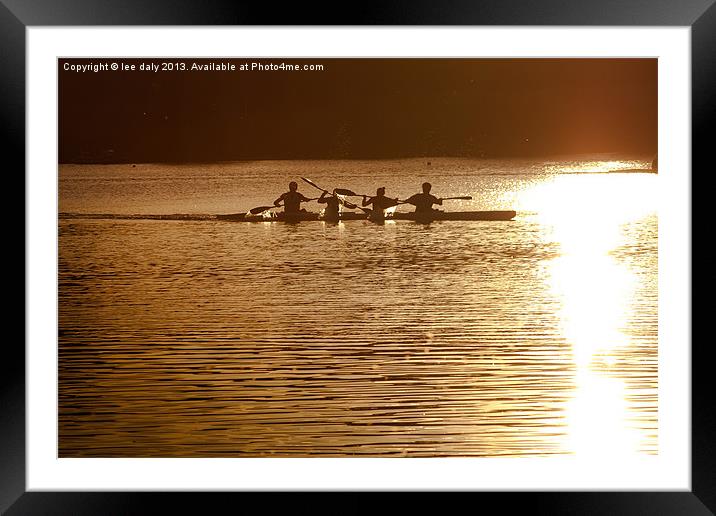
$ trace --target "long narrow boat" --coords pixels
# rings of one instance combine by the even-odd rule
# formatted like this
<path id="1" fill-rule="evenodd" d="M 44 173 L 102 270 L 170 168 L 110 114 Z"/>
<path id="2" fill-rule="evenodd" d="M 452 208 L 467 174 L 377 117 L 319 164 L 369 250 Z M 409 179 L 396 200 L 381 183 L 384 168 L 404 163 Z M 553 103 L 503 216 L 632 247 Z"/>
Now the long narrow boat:
<path id="1" fill-rule="evenodd" d="M 396 220 L 410 220 L 423 223 L 446 220 L 459 221 L 504 221 L 513 219 L 516 215 L 516 211 L 508 210 L 502 211 L 471 211 L 453 212 L 435 211 L 428 216 L 418 216 L 414 213 L 397 212 L 385 217 L 385 221 Z M 269 216 L 253 215 L 246 212 L 232 214 L 216 215 L 217 220 L 244 222 L 298 222 L 323 220 L 318 212 L 302 212 L 297 214 L 287 215 L 283 213 L 273 213 Z M 341 220 L 367 220 L 369 216 L 365 213 L 353 212 L 341 212 Z"/>

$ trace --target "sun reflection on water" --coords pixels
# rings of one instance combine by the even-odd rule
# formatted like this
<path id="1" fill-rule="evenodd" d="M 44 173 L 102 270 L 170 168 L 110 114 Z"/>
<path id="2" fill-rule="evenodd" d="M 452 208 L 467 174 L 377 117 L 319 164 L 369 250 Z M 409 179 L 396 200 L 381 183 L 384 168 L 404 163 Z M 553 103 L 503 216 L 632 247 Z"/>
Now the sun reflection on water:
<path id="1" fill-rule="evenodd" d="M 624 267 L 617 264 L 607 255 L 586 257 L 571 255 L 555 259 L 551 265 L 550 288 L 562 300 L 562 329 L 565 336 L 572 344 L 575 363 L 579 366 L 588 366 L 594 356 L 599 353 L 604 354 L 620 346 L 629 345 L 628 338 L 619 330 L 625 323 L 626 316 L 633 290 L 634 278 Z"/>
<path id="2" fill-rule="evenodd" d="M 578 366 L 575 375 L 576 386 L 574 396 L 568 403 L 566 409 L 566 420 L 568 429 L 567 446 L 570 451 L 583 457 L 590 457 L 602 460 L 618 457 L 622 459 L 639 451 L 639 436 L 636 430 L 629 426 L 628 419 L 630 411 L 625 398 L 625 383 L 619 379 L 594 373 L 588 367 Z"/>
<path id="3" fill-rule="evenodd" d="M 608 160 L 606 161 L 584 161 L 576 162 L 571 165 L 566 165 L 562 163 L 558 165 L 549 165 L 544 168 L 546 172 L 560 173 L 601 172 L 611 172 L 623 170 L 650 169 L 650 164 L 646 162 L 638 160 Z"/>
<path id="4" fill-rule="evenodd" d="M 549 288 L 560 301 L 561 332 L 571 346 L 575 386 L 574 395 L 566 405 L 567 446 L 570 451 L 581 456 L 603 457 L 628 455 L 639 452 L 639 438 L 637 430 L 628 425 L 631 415 L 626 396 L 626 386 L 623 380 L 593 366 L 598 360 L 602 365 L 616 364 L 614 353 L 628 349 L 633 343 L 625 330 L 639 280 L 626 264 L 617 259 L 615 252 L 624 242 L 624 226 L 654 212 L 656 199 L 652 192 L 656 177 L 638 174 L 623 176 L 615 189 L 613 178 L 608 182 L 596 175 L 586 182 L 583 176 L 578 183 L 570 176 L 559 176 L 526 192 L 523 198 L 523 208 L 534 212 L 545 228 L 544 241 L 559 246 L 559 256 L 546 262 Z"/>

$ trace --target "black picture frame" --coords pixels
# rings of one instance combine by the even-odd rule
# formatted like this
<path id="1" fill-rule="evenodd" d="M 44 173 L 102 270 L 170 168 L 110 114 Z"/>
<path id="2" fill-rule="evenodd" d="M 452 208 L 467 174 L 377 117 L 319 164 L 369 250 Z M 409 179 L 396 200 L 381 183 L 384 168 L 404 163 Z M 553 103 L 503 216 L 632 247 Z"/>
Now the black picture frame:
<path id="1" fill-rule="evenodd" d="M 713 233 L 703 227 L 708 218 L 708 199 L 698 199 L 708 191 L 703 182 L 713 170 L 708 127 L 713 126 L 716 104 L 716 0 L 542 0 L 535 2 L 512 0 L 455 1 L 451 2 L 400 1 L 353 4 L 333 3 L 331 7 L 291 2 L 276 8 L 272 3 L 183 0 L 0 0 L 0 80 L 3 128 L 8 176 L 25 169 L 25 30 L 31 26 L 176 25 L 455 25 L 650 26 L 687 26 L 691 28 L 692 112 L 692 277 L 699 279 L 692 291 L 709 292 L 714 280 L 713 263 L 705 249 L 710 239 L 696 238 Z M 692 305 L 692 339 L 691 346 L 692 368 L 692 490 L 687 492 L 533 492 L 477 493 L 480 503 L 499 502 L 500 511 L 527 511 L 539 514 L 671 514 L 690 515 L 713 514 L 716 509 L 716 447 L 713 440 L 716 410 L 711 399 L 710 340 L 696 338 L 699 325 L 710 306 L 694 298 Z M 0 445 L 0 511 L 9 514 L 142 514 L 149 503 L 169 503 L 186 511 L 206 513 L 207 504 L 223 504 L 233 512 L 237 508 L 227 504 L 243 493 L 25 492 L 25 336 L 23 324 L 23 344 L 11 338 L 5 340 L 0 411 L 2 422 Z M 23 271 L 28 259 L 23 247 Z"/>

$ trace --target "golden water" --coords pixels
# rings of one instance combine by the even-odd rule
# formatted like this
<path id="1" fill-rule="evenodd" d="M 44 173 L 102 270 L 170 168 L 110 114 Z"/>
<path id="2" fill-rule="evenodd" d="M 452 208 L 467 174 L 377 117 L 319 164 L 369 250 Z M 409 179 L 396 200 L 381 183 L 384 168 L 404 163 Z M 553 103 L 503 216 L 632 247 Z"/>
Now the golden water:
<path id="1" fill-rule="evenodd" d="M 444 222 L 422 225 L 406 221 L 375 225 L 365 221 L 302 224 L 63 218 L 59 219 L 59 452 L 61 457 L 424 456 L 520 456 L 657 453 L 657 386 L 658 334 L 656 174 L 523 174 L 495 175 L 446 171 L 433 184 L 451 184 L 437 195 L 473 195 L 477 200 L 450 205 L 445 209 L 517 209 L 518 217 L 510 222 Z M 190 213 L 187 202 L 170 205 L 190 184 L 165 185 L 166 197 L 152 202 L 140 178 L 117 194 L 118 175 L 102 183 L 96 168 L 60 174 L 60 211 L 107 213 Z M 244 197 L 241 209 L 199 203 L 194 213 L 242 211 L 272 199 L 284 190 L 282 174 L 266 198 Z M 336 185 L 335 170 L 322 174 L 313 169 L 313 181 L 356 190 L 364 176 Z M 109 188 L 116 192 L 104 211 L 94 204 Z M 82 194 L 77 185 L 84 180 L 98 195 Z M 423 176 L 404 180 L 411 189 Z M 229 185 L 231 176 L 217 175 Z M 394 191 L 403 183 L 393 178 Z"/>

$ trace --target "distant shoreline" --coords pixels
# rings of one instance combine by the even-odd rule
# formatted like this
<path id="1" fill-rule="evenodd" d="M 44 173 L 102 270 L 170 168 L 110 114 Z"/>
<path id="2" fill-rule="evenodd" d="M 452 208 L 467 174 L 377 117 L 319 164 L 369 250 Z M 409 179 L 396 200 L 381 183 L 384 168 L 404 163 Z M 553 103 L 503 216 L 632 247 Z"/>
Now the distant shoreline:
<path id="1" fill-rule="evenodd" d="M 298 162 L 302 161 L 309 162 L 319 161 L 330 162 L 362 162 L 373 161 L 377 162 L 404 161 L 423 161 L 438 164 L 441 160 L 484 161 L 517 160 L 529 162 L 573 161 L 585 160 L 608 161 L 614 160 L 633 161 L 643 161 L 651 164 L 654 155 L 644 154 L 637 155 L 631 154 L 627 155 L 616 152 L 598 153 L 558 154 L 538 157 L 524 156 L 494 156 L 490 157 L 468 156 L 414 156 L 383 158 L 266 158 L 204 161 L 123 161 L 76 161 L 58 162 L 58 165 L 188 165 L 214 165 L 221 164 L 265 162 Z M 635 171 L 638 169 L 625 169 Z M 651 169 L 644 169 L 645 172 Z"/>

